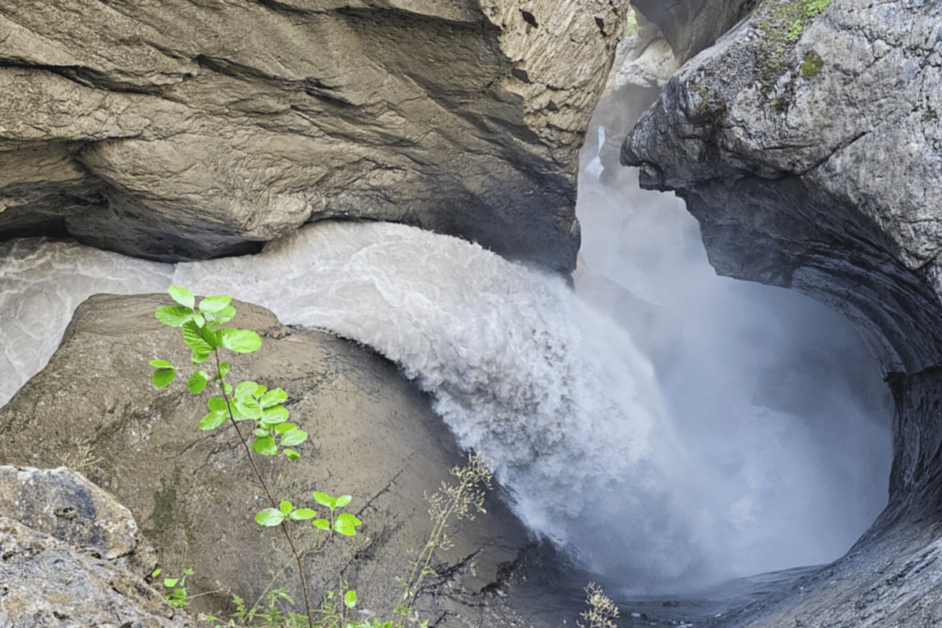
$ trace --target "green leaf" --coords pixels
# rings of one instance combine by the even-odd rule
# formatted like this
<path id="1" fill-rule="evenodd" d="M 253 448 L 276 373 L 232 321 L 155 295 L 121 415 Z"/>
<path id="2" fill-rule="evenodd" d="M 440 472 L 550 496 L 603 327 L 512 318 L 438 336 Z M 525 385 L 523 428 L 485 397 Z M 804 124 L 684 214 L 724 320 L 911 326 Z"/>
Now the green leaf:
<path id="1" fill-rule="evenodd" d="M 151 366 L 162 369 L 169 368 L 173 369 L 173 365 L 168 361 L 156 359 L 150 361 L 149 364 Z"/>
<path id="2" fill-rule="evenodd" d="M 214 348 L 210 341 L 215 340 L 213 332 L 204 328 L 198 327 L 194 321 L 189 321 L 182 326 L 182 333 L 184 341 L 192 350 L 196 355 L 203 356 L 203 360 L 211 354 Z"/>
<path id="3" fill-rule="evenodd" d="M 317 503 L 327 507 L 332 507 L 333 499 L 328 494 L 320 492 L 314 491 L 313 493 L 313 497 Z"/>
<path id="4" fill-rule="evenodd" d="M 206 431 L 212 430 L 220 426 L 228 416 L 226 414 L 217 412 L 210 412 L 202 418 L 199 424 L 199 430 Z"/>
<path id="5" fill-rule="evenodd" d="M 293 510 L 293 506 L 290 502 L 286 501 L 282 501 L 279 505 L 280 511 L 286 515 L 287 515 Z"/>
<path id="6" fill-rule="evenodd" d="M 289 412 L 282 406 L 277 406 L 265 409 L 263 412 L 262 421 L 269 425 L 274 425 L 282 423 L 290 417 Z"/>
<path id="7" fill-rule="evenodd" d="M 278 454 L 278 449 L 273 438 L 269 436 L 260 438 L 256 438 L 251 448 L 260 454 L 266 456 L 274 456 Z"/>
<path id="8" fill-rule="evenodd" d="M 345 593 L 344 598 L 344 603 L 347 607 L 351 609 L 356 606 L 357 598 L 357 594 L 355 590 L 350 590 Z"/>
<path id="9" fill-rule="evenodd" d="M 231 365 L 227 362 L 221 362 L 219 366 L 219 374 L 223 377 L 227 376 L 230 371 Z"/>
<path id="10" fill-rule="evenodd" d="M 182 305 L 191 309 L 195 306 L 195 299 L 192 293 L 188 289 L 175 285 L 171 285 L 168 291 L 173 300 Z"/>
<path id="11" fill-rule="evenodd" d="M 231 385 L 227 382 L 222 382 L 221 385 L 223 390 L 225 394 L 229 395 L 231 397 L 233 394 L 233 389 Z"/>
<path id="12" fill-rule="evenodd" d="M 300 456 L 298 452 L 292 449 L 284 449 L 283 452 L 289 461 L 296 461 L 300 459 Z"/>
<path id="13" fill-rule="evenodd" d="M 257 437 L 265 437 L 270 435 L 268 430 L 261 428 L 257 428 L 253 430 L 253 434 Z"/>
<path id="14" fill-rule="evenodd" d="M 157 309 L 155 313 L 157 319 L 161 322 L 171 327 L 180 327 L 185 323 L 193 319 L 193 312 L 188 308 L 181 306 L 165 306 Z"/>
<path id="15" fill-rule="evenodd" d="M 156 578 L 162 572 L 162 568 L 158 568 L 154 570 L 151 575 L 152 578 Z"/>
<path id="16" fill-rule="evenodd" d="M 263 412 L 257 402 L 254 398 L 243 396 L 244 397 L 236 396 L 233 401 L 233 405 L 243 418 L 256 420 L 262 418 Z"/>
<path id="17" fill-rule="evenodd" d="M 267 527 L 277 526 L 283 522 L 285 518 L 285 514 L 274 508 L 268 508 L 259 512 L 255 517 L 255 521 L 260 525 Z"/>
<path id="18" fill-rule="evenodd" d="M 157 387 L 164 387 L 170 384 L 174 378 L 175 374 L 175 370 L 172 368 L 160 368 L 154 371 L 152 379 L 153 384 Z"/>
<path id="19" fill-rule="evenodd" d="M 335 508 L 340 508 L 345 506 L 349 504 L 352 500 L 352 496 L 348 495 L 343 495 L 336 498 L 335 503 Z"/>
<path id="20" fill-rule="evenodd" d="M 221 413 L 228 412 L 228 406 L 225 400 L 221 397 L 213 397 L 208 400 L 207 404 L 210 410 Z"/>
<path id="21" fill-rule="evenodd" d="M 236 388 L 234 394 L 237 397 L 243 397 L 252 395 L 256 391 L 258 387 L 257 383 L 253 381 L 244 381 L 239 384 Z"/>
<path id="22" fill-rule="evenodd" d="M 191 349 L 191 354 L 190 358 L 193 365 L 198 365 L 205 361 L 209 356 L 209 354 L 203 354 Z"/>
<path id="23" fill-rule="evenodd" d="M 322 519 L 317 519 L 312 522 L 312 525 L 317 528 L 323 530 L 328 530 L 330 526 L 330 522 L 326 519 L 320 518 Z"/>
<path id="24" fill-rule="evenodd" d="M 259 335 L 252 331 L 239 329 L 226 328 L 218 330 L 221 345 L 237 353 L 248 353 L 257 350 L 261 345 L 261 339 Z"/>
<path id="25" fill-rule="evenodd" d="M 216 324 L 223 324 L 229 322 L 236 315 L 236 309 L 230 305 L 218 312 L 203 312 L 207 320 L 211 320 Z"/>
<path id="26" fill-rule="evenodd" d="M 309 509 L 298 509 L 290 513 L 290 518 L 294 520 L 305 520 L 312 519 L 317 516 L 316 511 Z"/>
<path id="27" fill-rule="evenodd" d="M 264 408 L 269 408 L 282 403 L 287 400 L 288 397 L 284 390 L 280 388 L 276 388 L 265 393 L 260 400 L 261 406 Z"/>
<path id="28" fill-rule="evenodd" d="M 279 434 L 283 434 L 287 432 L 298 428 L 296 425 L 288 423 L 281 423 L 274 426 L 275 432 Z"/>
<path id="29" fill-rule="evenodd" d="M 334 529 L 341 534 L 348 536 L 356 536 L 356 527 L 362 524 L 362 523 L 357 517 L 350 513 L 341 513 L 338 517 L 334 525 Z"/>
<path id="30" fill-rule="evenodd" d="M 281 438 L 280 445 L 283 447 L 291 447 L 296 446 L 306 441 L 308 437 L 308 433 L 300 429 L 296 428 L 297 429 L 290 430 L 284 433 Z"/>
<path id="31" fill-rule="evenodd" d="M 198 313 L 193 314 L 193 320 L 196 325 L 201 328 L 206 325 L 206 321 L 204 317 Z"/>
<path id="32" fill-rule="evenodd" d="M 165 578 L 163 582 L 164 586 L 168 588 L 171 588 L 175 586 L 179 581 L 179 579 L 173 578 Z"/>
<path id="33" fill-rule="evenodd" d="M 199 305 L 199 311 L 203 313 L 212 313 L 214 314 L 222 311 L 230 305 L 231 297 L 227 295 L 218 295 L 204 298 Z"/>
<path id="34" fill-rule="evenodd" d="M 188 387 L 191 393 L 198 394 L 202 392 L 210 378 L 209 374 L 204 369 L 196 372 L 189 378 Z"/>

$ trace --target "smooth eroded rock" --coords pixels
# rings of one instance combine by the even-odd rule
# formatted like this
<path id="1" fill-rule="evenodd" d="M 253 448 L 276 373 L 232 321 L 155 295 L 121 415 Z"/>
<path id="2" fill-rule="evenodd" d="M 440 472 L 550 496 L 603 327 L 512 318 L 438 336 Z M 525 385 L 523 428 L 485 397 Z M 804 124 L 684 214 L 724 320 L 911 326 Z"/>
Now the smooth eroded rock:
<path id="1" fill-rule="evenodd" d="M 0 133 L 0 238 L 64 228 L 89 244 L 155 260 L 175 261 L 241 253 L 309 222 L 327 218 L 353 218 L 402 222 L 476 241 L 504 255 L 567 271 L 573 269 L 580 238 L 574 212 L 577 153 L 624 28 L 627 0 L 536 0 L 523 8 L 508 0 L 398 0 L 381 4 L 351 0 L 293 0 L 286 2 L 102 2 L 87 0 L 42 4 L 0 1 L 0 87 L 5 95 Z"/>
<path id="2" fill-rule="evenodd" d="M 60 348 L 43 371 L 29 381 L 0 412 L 0 461 L 9 464 L 55 465 L 64 461 L 110 491 L 132 510 L 146 538 L 158 548 L 160 563 L 170 576 L 189 566 L 196 573 L 187 580 L 190 595 L 211 592 L 194 600 L 195 610 L 219 613 L 230 605 L 229 590 L 253 602 L 270 583 L 269 569 L 287 568 L 276 586 L 286 586 L 300 605 L 296 571 L 277 529 L 261 528 L 252 518 L 270 503 L 258 485 L 231 424 L 208 433 L 197 430 L 210 395 L 192 396 L 180 378 L 165 390 L 152 386 L 149 359 L 169 359 L 182 368 L 190 361 L 178 329 L 165 328 L 153 315 L 158 306 L 172 304 L 168 297 L 96 295 L 79 306 Z M 431 529 L 424 493 L 432 494 L 465 458 L 424 397 L 389 362 L 363 348 L 330 335 L 286 328 L 267 310 L 240 302 L 233 326 L 255 329 L 264 337 L 260 352 L 231 356 L 233 383 L 249 379 L 286 390 L 292 419 L 312 436 L 299 447 L 301 461 L 259 459 L 260 468 L 270 481 L 277 500 L 289 500 L 297 507 L 316 507 L 311 491 L 353 495 L 348 509 L 365 522 L 357 538 L 334 538 L 324 552 L 305 557 L 308 579 L 315 602 L 326 589 L 337 589 L 339 576 L 359 592 L 362 608 L 386 613 L 402 593 L 395 576 L 405 576 Z M 441 576 L 428 579 L 433 596 L 420 598 L 419 607 L 429 615 L 456 609 L 473 625 L 482 590 L 496 585 L 528 541 L 522 526 L 496 499 L 489 499 L 487 514 L 452 524 L 453 550 L 437 552 L 432 565 Z M 315 546 L 320 533 L 307 523 L 297 523 L 296 535 L 304 546 Z"/>
<path id="3" fill-rule="evenodd" d="M 940 123 L 942 8 L 927 2 L 870 3 L 859 0 L 808 1 L 794 3 L 766 1 L 715 45 L 696 56 L 674 76 L 622 145 L 621 163 L 640 167 L 642 186 L 678 193 L 698 220 L 711 263 L 721 274 L 801 290 L 847 315 L 869 343 L 890 384 L 895 399 L 894 458 L 888 507 L 848 555 L 764 601 L 710 623 L 718 627 L 935 625 L 940 618 L 938 563 L 942 511 L 938 497 L 942 482 L 939 452 L 942 345 L 942 275 L 937 259 L 942 246 Z"/>

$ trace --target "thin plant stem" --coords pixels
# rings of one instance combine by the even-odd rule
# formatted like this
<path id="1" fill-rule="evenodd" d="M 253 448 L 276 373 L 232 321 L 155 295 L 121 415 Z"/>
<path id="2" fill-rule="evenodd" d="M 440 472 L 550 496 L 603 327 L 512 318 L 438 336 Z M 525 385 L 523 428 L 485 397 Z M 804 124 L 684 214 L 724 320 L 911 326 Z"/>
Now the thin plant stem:
<path id="1" fill-rule="evenodd" d="M 220 389 L 227 406 L 229 417 L 244 448 L 257 478 L 268 497 L 273 508 L 278 509 L 278 504 L 270 490 L 251 453 L 251 449 L 241 432 L 234 417 L 230 400 L 222 384 L 223 378 L 221 371 L 221 361 L 217 349 L 213 349 L 217 365 L 217 372 L 220 377 Z M 306 578 L 306 573 L 303 565 L 302 554 L 298 549 L 292 536 L 289 531 L 286 520 L 279 524 L 291 548 L 298 565 L 304 599 L 310 628 L 314 628 L 313 615 L 310 602 Z"/>

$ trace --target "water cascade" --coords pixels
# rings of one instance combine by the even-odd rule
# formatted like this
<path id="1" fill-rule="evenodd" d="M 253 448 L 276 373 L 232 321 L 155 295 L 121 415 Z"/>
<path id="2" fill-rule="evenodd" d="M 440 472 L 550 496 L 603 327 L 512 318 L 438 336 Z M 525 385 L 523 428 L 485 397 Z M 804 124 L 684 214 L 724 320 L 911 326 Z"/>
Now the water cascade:
<path id="1" fill-rule="evenodd" d="M 94 292 L 162 292 L 172 281 L 204 294 L 225 293 L 269 307 L 286 323 L 322 328 L 370 346 L 397 363 L 435 399 L 435 407 L 463 445 L 487 455 L 518 514 L 536 532 L 557 542 L 588 568 L 634 588 L 664 589 L 833 559 L 844 552 L 883 506 L 890 457 L 888 428 L 878 418 L 887 412 L 880 382 L 860 343 L 839 317 L 794 294 L 718 280 L 706 264 L 692 221 L 676 206 L 643 208 L 628 184 L 605 188 L 590 178 L 580 191 L 586 265 L 576 276 L 580 297 L 561 278 L 502 259 L 474 244 L 404 226 L 381 223 L 327 223 L 312 225 L 256 255 L 172 266 L 135 260 L 69 243 L 26 240 L 0 244 L 0 325 L 3 347 L 1 402 L 49 359 L 75 305 Z"/>

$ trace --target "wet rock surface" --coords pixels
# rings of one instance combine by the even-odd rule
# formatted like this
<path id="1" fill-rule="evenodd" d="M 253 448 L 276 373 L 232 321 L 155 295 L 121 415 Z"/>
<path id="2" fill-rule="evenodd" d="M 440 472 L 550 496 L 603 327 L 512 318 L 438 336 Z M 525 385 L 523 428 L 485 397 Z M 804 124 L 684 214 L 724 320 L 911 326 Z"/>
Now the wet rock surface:
<path id="1" fill-rule="evenodd" d="M 938 496 L 942 485 L 942 465 L 939 460 L 942 337 L 938 256 L 942 242 L 937 198 L 942 163 L 937 146 L 942 139 L 939 123 L 939 7 L 923 1 L 877 4 L 853 0 L 827 2 L 761 2 L 743 22 L 680 69 L 622 145 L 621 163 L 640 167 L 642 186 L 678 193 L 698 220 L 710 260 L 720 274 L 797 289 L 846 314 L 867 341 L 890 383 L 896 404 L 893 466 L 888 507 L 846 557 L 739 611 L 712 620 L 708 626 L 923 626 L 939 622 L 937 558 L 942 522 Z"/>
<path id="2" fill-rule="evenodd" d="M 130 513 L 109 494 L 74 472 L 63 467 L 47 470 L 25 467 L 0 466 L 0 606 L 0 624 L 17 628 L 128 626 L 154 628 L 183 628 L 195 625 L 185 613 L 172 609 L 146 581 L 157 561 L 156 553 L 142 538 Z"/>
<path id="3" fill-rule="evenodd" d="M 577 152 L 624 27 L 626 0 L 537 0 L 523 8 L 506 0 L 395 1 L 382 3 L 332 0 L 134 3 L 81 0 L 41 5 L 8 0 L 0 3 L 0 83 L 7 103 L 0 117 L 0 237 L 66 231 L 86 243 L 149 259 L 175 261 L 244 253 L 311 220 L 346 218 L 396 221 L 474 240 L 504 255 L 531 260 L 566 272 L 574 267 L 579 241 L 574 211 Z"/>
<path id="4" fill-rule="evenodd" d="M 291 560 L 275 530 L 260 528 L 252 517 L 267 504 L 231 427 L 203 433 L 196 428 L 205 411 L 205 398 L 191 396 L 182 380 L 162 390 L 151 386 L 149 360 L 159 357 L 184 367 L 190 356 L 176 329 L 165 327 L 154 318 L 155 308 L 172 303 L 166 297 L 97 295 L 80 305 L 62 344 L 45 369 L 29 381 L 0 412 L 0 462 L 50 467 L 65 461 L 107 489 L 133 512 L 146 538 L 158 549 L 160 565 L 172 576 L 188 566 L 196 572 L 186 581 L 190 594 L 208 593 L 194 600 L 193 610 L 218 614 L 230 609 L 230 591 L 254 602 L 272 580 L 267 570 L 288 567 L 276 586 L 286 585 L 296 601 L 300 599 Z M 465 458 L 427 400 L 386 359 L 331 335 L 285 327 L 267 310 L 240 302 L 232 326 L 256 329 L 263 337 L 262 350 L 232 359 L 234 382 L 248 379 L 287 390 L 292 419 L 312 435 L 309 443 L 301 446 L 302 459 L 295 463 L 260 461 L 276 495 L 300 507 L 312 507 L 311 490 L 354 496 L 349 509 L 365 523 L 354 539 L 334 539 L 323 553 L 305 557 L 308 580 L 316 601 L 324 590 L 338 588 L 338 576 L 359 593 L 362 608 L 385 614 L 402 593 L 396 575 L 406 575 L 431 529 L 424 493 L 432 494 Z M 452 550 L 437 553 L 433 566 L 441 576 L 430 578 L 428 592 L 418 603 L 425 617 L 455 616 L 454 625 L 479 625 L 488 591 L 497 588 L 529 540 L 522 526 L 492 494 L 485 514 L 452 525 Z M 298 531 L 301 544 L 315 544 L 317 530 Z"/>

